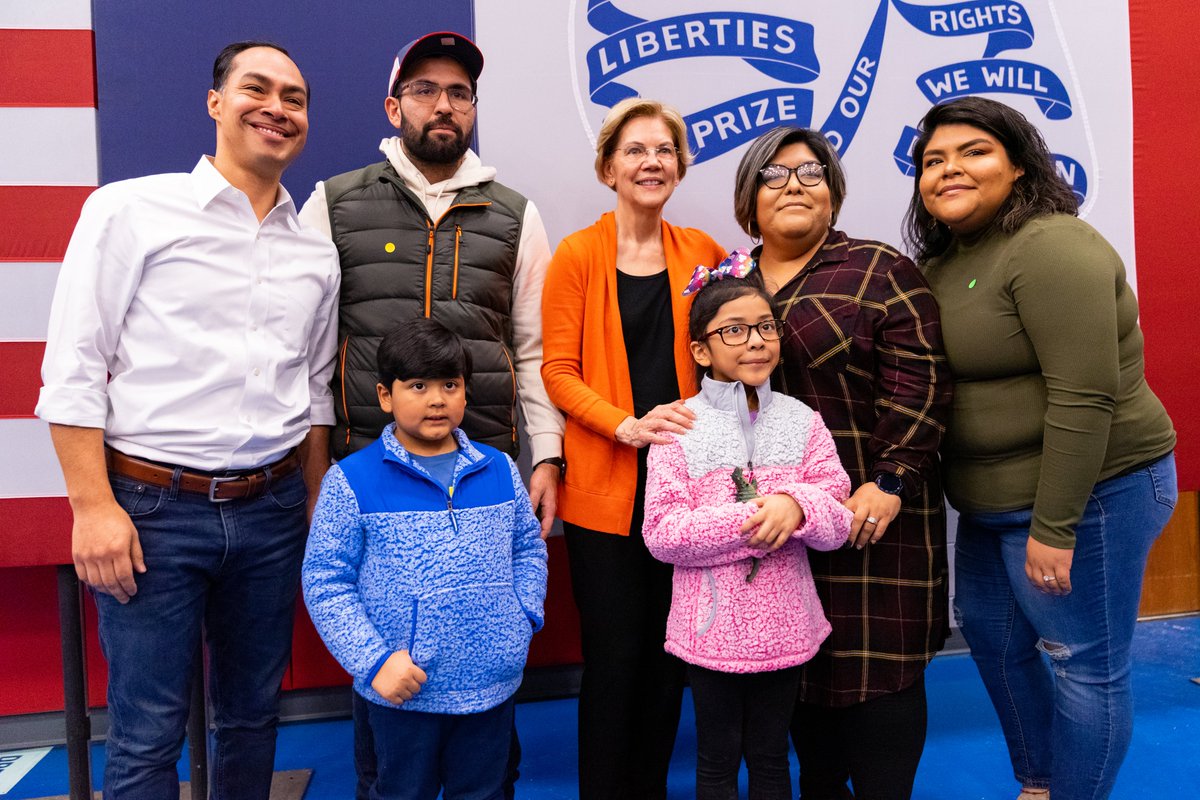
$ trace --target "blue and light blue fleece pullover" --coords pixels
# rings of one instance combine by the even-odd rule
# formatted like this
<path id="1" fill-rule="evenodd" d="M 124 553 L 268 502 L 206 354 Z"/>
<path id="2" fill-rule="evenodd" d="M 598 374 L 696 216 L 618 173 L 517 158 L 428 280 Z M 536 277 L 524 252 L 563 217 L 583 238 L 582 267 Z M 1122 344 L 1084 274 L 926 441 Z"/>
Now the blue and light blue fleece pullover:
<path id="1" fill-rule="evenodd" d="M 459 455 L 449 488 L 438 483 L 400 446 L 390 424 L 376 442 L 331 467 L 325 478 L 314 515 L 303 568 L 303 592 L 310 616 L 331 653 L 354 678 L 354 688 L 368 701 L 395 707 L 371 688 L 371 682 L 390 654 L 404 648 L 429 677 L 419 693 L 401 706 L 406 710 L 452 714 L 474 713 L 498 706 L 518 689 L 532 634 L 542 627 L 548 556 L 529 498 L 513 461 L 496 449 L 472 442 L 456 428 Z"/>

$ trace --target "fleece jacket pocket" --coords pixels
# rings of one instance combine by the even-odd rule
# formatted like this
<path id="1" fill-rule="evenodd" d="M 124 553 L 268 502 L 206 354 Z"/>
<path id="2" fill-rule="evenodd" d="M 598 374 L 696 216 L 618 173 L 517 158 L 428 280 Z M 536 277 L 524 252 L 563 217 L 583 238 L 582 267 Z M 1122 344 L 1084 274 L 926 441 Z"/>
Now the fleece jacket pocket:
<path id="1" fill-rule="evenodd" d="M 519 675 L 524 666 L 532 633 L 532 625 L 520 604 L 510 583 L 487 583 L 447 589 L 425 595 L 418 599 L 411 657 L 428 674 L 427 690 L 442 687 L 455 690 L 481 689 L 512 679 Z"/>

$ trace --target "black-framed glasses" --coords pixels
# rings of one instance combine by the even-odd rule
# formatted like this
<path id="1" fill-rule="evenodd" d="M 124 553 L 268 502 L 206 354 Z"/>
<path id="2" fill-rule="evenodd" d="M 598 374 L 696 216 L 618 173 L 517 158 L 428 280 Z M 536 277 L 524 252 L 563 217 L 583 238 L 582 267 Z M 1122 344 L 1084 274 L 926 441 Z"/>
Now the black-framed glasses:
<path id="1" fill-rule="evenodd" d="M 427 106 L 436 104 L 442 93 L 446 93 L 450 106 L 455 110 L 461 112 L 467 111 L 478 102 L 478 97 L 469 87 L 463 86 L 443 87 L 435 83 L 417 80 L 401 85 L 396 96 L 407 95 L 417 102 Z"/>
<path id="2" fill-rule="evenodd" d="M 809 161 L 792 168 L 781 164 L 771 163 L 759 170 L 760 179 L 765 186 L 772 189 L 780 189 L 785 187 L 794 172 L 801 185 L 808 187 L 818 186 L 824 179 L 826 166 L 816 161 Z"/>
<path id="3" fill-rule="evenodd" d="M 647 147 L 640 145 L 631 145 L 616 151 L 623 155 L 629 162 L 639 162 L 653 154 L 660 162 L 674 162 L 678 156 L 678 151 L 674 146 Z"/>
<path id="4" fill-rule="evenodd" d="M 703 334 L 700 341 L 705 341 L 714 335 L 719 336 L 722 342 L 728 346 L 737 346 L 748 343 L 752 331 L 757 330 L 761 338 L 765 341 L 776 341 L 781 339 L 785 323 L 779 319 L 767 319 L 754 324 L 734 323 Z"/>

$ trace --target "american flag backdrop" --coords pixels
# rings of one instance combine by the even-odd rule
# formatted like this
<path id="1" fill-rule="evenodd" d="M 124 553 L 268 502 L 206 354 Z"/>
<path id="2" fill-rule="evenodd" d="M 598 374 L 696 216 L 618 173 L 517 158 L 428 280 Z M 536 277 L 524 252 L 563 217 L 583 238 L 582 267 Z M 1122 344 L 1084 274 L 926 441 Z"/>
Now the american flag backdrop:
<path id="1" fill-rule="evenodd" d="M 0 557 L 0 564 L 45 563 L 48 556 L 62 556 L 64 541 L 45 535 L 47 522 L 62 523 L 69 519 L 61 474 L 50 449 L 46 425 L 33 418 L 48 311 L 60 261 L 82 203 L 98 182 L 95 81 L 90 6 L 86 0 L 60 0 L 46 3 L 6 3 L 0 6 L 0 175 L 0 217 L 5 228 L 0 247 L 0 359 L 5 376 L 0 386 L 0 458 L 0 519 L 4 519 L 5 541 L 21 541 L 23 546 Z"/>
<path id="2" fill-rule="evenodd" d="M 89 0 L 50 0 L 36 3 L 0 2 L 0 431 L 0 586 L 0 715 L 62 708 L 61 675 L 53 568 L 45 565 L 69 561 L 70 513 L 61 475 L 50 445 L 47 426 L 34 417 L 49 306 L 62 257 L 81 206 L 98 181 L 95 72 L 91 9 Z"/>

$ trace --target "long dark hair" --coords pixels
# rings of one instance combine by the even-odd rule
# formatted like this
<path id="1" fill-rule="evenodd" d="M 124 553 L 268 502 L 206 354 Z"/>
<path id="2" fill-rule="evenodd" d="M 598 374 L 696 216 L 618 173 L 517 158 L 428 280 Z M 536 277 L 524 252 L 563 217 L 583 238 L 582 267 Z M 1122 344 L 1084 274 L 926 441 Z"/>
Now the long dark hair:
<path id="1" fill-rule="evenodd" d="M 707 327 L 725 303 L 747 295 L 756 295 L 765 300 L 773 315 L 778 315 L 773 299 L 754 277 L 757 270 L 748 278 L 727 278 L 709 283 L 695 294 L 689 314 L 688 329 L 689 340 L 693 342 L 701 341 Z M 697 385 L 701 383 L 708 369 L 697 362 L 696 367 Z"/>
<path id="2" fill-rule="evenodd" d="M 928 111 L 920 124 L 921 133 L 913 147 L 913 160 L 916 170 L 911 198 L 904 220 L 904 239 L 914 258 L 921 263 L 947 251 L 954 238 L 948 227 L 934 218 L 925 207 L 920 190 L 924 152 L 937 128 L 944 125 L 961 124 L 980 129 L 995 137 L 1005 150 L 1010 161 L 1025 172 L 1014 183 L 1010 192 L 988 227 L 1012 234 L 1032 218 L 1058 213 L 1078 214 L 1078 203 L 1072 190 L 1057 172 L 1050 152 L 1041 134 L 1023 114 L 997 101 L 977 96 L 967 96 L 935 106 Z"/>

